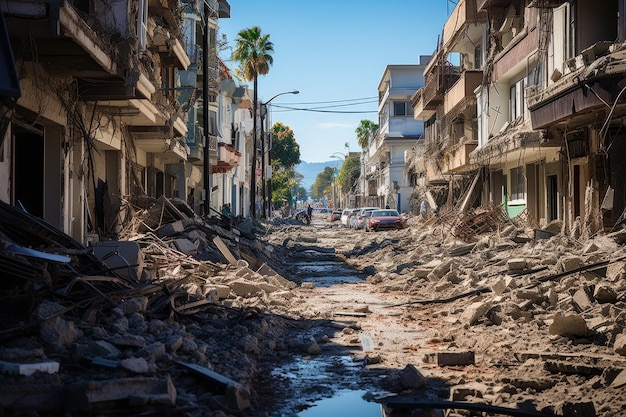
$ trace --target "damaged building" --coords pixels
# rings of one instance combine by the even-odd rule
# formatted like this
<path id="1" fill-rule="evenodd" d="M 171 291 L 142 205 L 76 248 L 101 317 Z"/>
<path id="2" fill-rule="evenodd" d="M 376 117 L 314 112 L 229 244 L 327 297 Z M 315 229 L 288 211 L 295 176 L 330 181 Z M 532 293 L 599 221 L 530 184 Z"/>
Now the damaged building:
<path id="1" fill-rule="evenodd" d="M 565 231 L 588 236 L 600 230 L 610 230 L 622 220 L 626 195 L 619 158 L 622 153 L 624 68 L 624 0 L 614 0 L 591 4 L 587 2 L 540 0 L 466 0 L 458 2 L 445 24 L 435 52 L 424 72 L 424 85 L 412 97 L 414 117 L 424 122 L 425 146 L 413 150 L 408 166 L 409 177 L 423 180 L 426 185 L 413 198 L 424 198 L 425 191 L 432 195 L 438 206 L 464 210 L 474 207 L 500 205 L 509 217 L 521 216 L 540 228 L 554 222 L 563 225 Z"/>
<path id="2" fill-rule="evenodd" d="M 185 199 L 199 214 L 207 197 L 211 208 L 218 209 L 224 202 L 232 202 L 240 214 L 249 203 L 240 199 L 247 195 L 245 164 L 238 170 L 249 137 L 250 113 L 246 89 L 229 80 L 229 69 L 216 57 L 218 19 L 230 17 L 230 6 L 226 0 L 202 2 L 194 0 L 56 1 L 32 1 L 5 1 L 0 5 L 6 37 L 3 41 L 3 54 L 12 50 L 13 60 L 2 57 L 5 62 L 15 62 L 16 89 L 4 89 L 0 119 L 0 199 L 43 219 L 81 242 L 116 236 L 125 215 L 120 199 L 128 195 L 166 196 Z M 204 144 L 208 144 L 208 158 L 204 158 Z"/>

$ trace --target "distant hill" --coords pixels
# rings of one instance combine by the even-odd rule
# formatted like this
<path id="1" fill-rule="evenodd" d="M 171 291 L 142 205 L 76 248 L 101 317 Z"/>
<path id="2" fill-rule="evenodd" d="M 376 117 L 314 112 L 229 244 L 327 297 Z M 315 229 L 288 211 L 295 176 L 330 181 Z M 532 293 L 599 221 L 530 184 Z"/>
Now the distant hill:
<path id="1" fill-rule="evenodd" d="M 304 176 L 303 180 L 300 182 L 305 190 L 309 191 L 315 180 L 318 174 L 323 171 L 325 167 L 341 167 L 342 161 L 333 160 L 329 161 L 323 162 L 308 163 L 304 161 L 297 165 L 294 170 Z"/>

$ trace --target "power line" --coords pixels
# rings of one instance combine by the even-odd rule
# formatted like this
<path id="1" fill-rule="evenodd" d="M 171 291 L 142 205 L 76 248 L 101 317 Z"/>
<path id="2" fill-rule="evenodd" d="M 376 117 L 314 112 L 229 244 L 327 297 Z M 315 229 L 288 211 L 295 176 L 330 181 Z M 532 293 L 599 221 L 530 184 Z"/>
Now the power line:
<path id="1" fill-rule="evenodd" d="M 285 109 L 284 111 L 307 111 L 311 112 L 332 113 L 350 113 L 354 114 L 365 113 L 377 113 L 377 110 L 365 111 L 349 111 L 325 110 L 309 108 L 300 108 L 284 106 L 274 105 L 272 106 L 280 108 Z"/>
<path id="2" fill-rule="evenodd" d="M 372 100 L 378 101 L 378 97 L 376 96 L 372 96 L 370 97 L 356 98 L 350 99 L 338 100 L 328 101 L 306 102 L 291 102 L 288 104 L 295 105 L 304 105 L 319 104 L 338 103 L 342 103 L 358 101 L 363 101 L 367 100 L 367 102 L 373 102 Z"/>

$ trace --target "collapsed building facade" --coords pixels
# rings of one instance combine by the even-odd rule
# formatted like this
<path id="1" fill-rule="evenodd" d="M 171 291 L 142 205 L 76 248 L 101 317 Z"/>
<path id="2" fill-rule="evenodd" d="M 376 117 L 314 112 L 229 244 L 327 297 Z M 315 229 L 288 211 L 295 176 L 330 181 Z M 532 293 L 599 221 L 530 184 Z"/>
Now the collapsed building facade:
<path id="1" fill-rule="evenodd" d="M 460 0 L 445 24 L 435 52 L 424 73 L 425 84 L 412 98 L 414 117 L 424 121 L 425 144 L 421 151 L 414 151 L 408 165 L 411 178 L 422 179 L 439 204 L 464 210 L 468 207 L 493 204 L 501 205 L 510 217 L 522 214 L 539 227 L 561 220 L 566 230 L 590 234 L 612 228 L 622 217 L 626 195 L 623 170 L 618 161 L 624 150 L 620 138 L 623 133 L 624 41 L 625 25 L 623 0 L 593 2 L 530 0 Z"/>
<path id="2" fill-rule="evenodd" d="M 33 1 L 5 1 L 0 5 L 6 36 L 3 50 L 12 49 L 19 93 L 3 92 L 0 124 L 0 199 L 41 218 L 81 242 L 117 235 L 124 212 L 120 199 L 127 194 L 184 198 L 199 214 L 207 197 L 212 209 L 230 201 L 242 215 L 248 188 L 244 160 L 249 137 L 251 114 L 247 90 L 230 80 L 229 71 L 217 56 L 217 20 L 230 16 L 230 6 L 226 0 L 202 2 L 195 0 L 56 1 L 37 0 Z M 205 159 L 205 143 L 210 151 Z"/>

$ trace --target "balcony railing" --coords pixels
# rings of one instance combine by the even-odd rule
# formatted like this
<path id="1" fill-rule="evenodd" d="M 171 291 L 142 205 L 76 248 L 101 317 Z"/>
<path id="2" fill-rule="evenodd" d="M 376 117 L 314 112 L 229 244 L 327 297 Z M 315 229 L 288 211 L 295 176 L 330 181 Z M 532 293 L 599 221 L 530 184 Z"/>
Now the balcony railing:
<path id="1" fill-rule="evenodd" d="M 447 20 L 444 26 L 443 37 L 443 45 L 448 45 L 457 33 L 463 29 L 466 23 L 473 23 L 477 22 L 481 19 L 477 10 L 476 0 L 465 0 L 463 1 L 459 1 Z M 482 16 L 482 20 L 486 20 L 486 14 L 482 13 L 480 16 Z"/>
<path id="2" fill-rule="evenodd" d="M 450 174 L 467 172 L 475 169 L 474 165 L 470 163 L 470 153 L 478 146 L 476 141 L 462 143 L 445 151 L 445 160 L 442 169 L 442 174 Z"/>
<path id="3" fill-rule="evenodd" d="M 445 94 L 444 105 L 444 110 L 445 114 L 449 113 L 460 103 L 466 98 L 475 98 L 474 90 L 482 83 L 483 76 L 483 72 L 479 70 L 465 70 L 458 79 Z"/>

